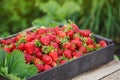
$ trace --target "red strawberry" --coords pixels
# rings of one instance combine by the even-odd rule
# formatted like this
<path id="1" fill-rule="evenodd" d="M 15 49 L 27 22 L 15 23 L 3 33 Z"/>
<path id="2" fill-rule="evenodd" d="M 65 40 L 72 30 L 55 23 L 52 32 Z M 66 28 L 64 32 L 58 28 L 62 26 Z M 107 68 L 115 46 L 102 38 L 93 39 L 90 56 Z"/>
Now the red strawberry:
<path id="1" fill-rule="evenodd" d="M 65 44 L 64 44 L 63 48 L 70 49 L 71 45 L 71 43 L 69 42 Z"/>
<path id="2" fill-rule="evenodd" d="M 58 44 L 55 42 L 51 42 L 51 46 L 52 46 L 57 49 L 59 48 Z"/>
<path id="3" fill-rule="evenodd" d="M 5 45 L 7 44 L 6 40 L 0 40 L 0 44 L 1 43 Z"/>
<path id="4" fill-rule="evenodd" d="M 57 34 L 57 31 L 60 31 L 60 26 L 59 28 L 58 26 L 53 29 L 54 34 Z"/>
<path id="5" fill-rule="evenodd" d="M 19 33 L 15 38 L 16 41 L 18 41 L 23 37 L 23 33 Z"/>
<path id="6" fill-rule="evenodd" d="M 79 36 L 75 36 L 74 39 L 75 40 L 80 41 L 80 37 Z"/>
<path id="7" fill-rule="evenodd" d="M 76 45 L 74 44 L 72 44 L 69 49 L 69 50 L 74 51 L 76 50 Z"/>
<path id="8" fill-rule="evenodd" d="M 68 50 L 64 50 L 64 53 L 63 51 L 64 56 L 68 58 L 72 58 L 72 52 L 71 51 L 67 49 Z"/>
<path id="9" fill-rule="evenodd" d="M 6 43 L 9 44 L 13 43 L 13 40 L 12 39 L 8 39 L 7 38 Z"/>
<path id="10" fill-rule="evenodd" d="M 37 47 L 35 47 L 34 53 L 41 52 L 41 48 Z"/>
<path id="11" fill-rule="evenodd" d="M 82 56 L 82 53 L 80 52 L 74 52 L 74 53 L 73 57 L 76 58 L 78 58 Z"/>
<path id="12" fill-rule="evenodd" d="M 37 58 L 41 59 L 43 54 L 41 53 L 43 52 L 36 52 L 35 55 Z"/>
<path id="13" fill-rule="evenodd" d="M 51 64 L 52 68 L 53 67 L 57 66 L 57 63 L 53 61 Z"/>
<path id="14" fill-rule="evenodd" d="M 62 38 L 66 36 L 65 32 L 61 31 L 58 31 L 57 33 L 59 37 L 63 37 Z"/>
<path id="15" fill-rule="evenodd" d="M 36 34 L 45 34 L 46 33 L 46 29 L 42 28 L 39 28 L 36 32 Z"/>
<path id="16" fill-rule="evenodd" d="M 89 44 L 94 44 L 93 40 L 90 38 L 86 38 L 86 42 L 89 46 Z"/>
<path id="17" fill-rule="evenodd" d="M 33 42 L 27 42 L 24 46 L 24 47 L 28 54 L 33 54 L 35 46 Z"/>
<path id="18" fill-rule="evenodd" d="M 76 45 L 79 49 L 82 45 L 82 41 L 77 41 L 76 44 Z"/>
<path id="19" fill-rule="evenodd" d="M 49 37 L 47 36 L 43 36 L 40 38 L 40 42 L 44 45 L 49 45 L 50 41 Z"/>
<path id="20" fill-rule="evenodd" d="M 35 66 L 37 64 L 43 64 L 41 60 L 38 58 L 34 58 L 34 62 Z"/>
<path id="21" fill-rule="evenodd" d="M 51 57 L 47 55 L 43 55 L 42 60 L 45 64 L 51 64 L 52 62 L 52 58 Z"/>
<path id="22" fill-rule="evenodd" d="M 60 64 L 63 64 L 67 62 L 67 60 L 62 60 L 61 59 Z"/>
<path id="23" fill-rule="evenodd" d="M 49 55 L 54 61 L 57 61 L 58 59 L 58 53 L 56 52 L 50 52 Z"/>
<path id="24" fill-rule="evenodd" d="M 16 49 L 16 44 L 15 43 L 11 43 L 11 49 L 14 50 Z"/>
<path id="25" fill-rule="evenodd" d="M 58 55 L 62 55 L 62 50 L 60 49 L 58 49 Z"/>
<path id="26" fill-rule="evenodd" d="M 75 32 L 79 32 L 79 29 L 77 25 L 73 23 L 71 25 Z"/>
<path id="27" fill-rule="evenodd" d="M 81 35 L 85 37 L 89 37 L 91 35 L 91 31 L 89 30 L 81 30 L 79 31 Z"/>
<path id="28" fill-rule="evenodd" d="M 38 72 L 42 72 L 44 69 L 44 68 L 43 64 L 36 64 L 35 66 L 37 67 L 38 71 Z"/>
<path id="29" fill-rule="evenodd" d="M 56 35 L 50 34 L 48 34 L 49 39 L 51 40 L 55 40 L 56 39 Z"/>
<path id="30" fill-rule="evenodd" d="M 68 30 L 66 33 L 70 38 L 71 40 L 73 37 L 74 31 L 72 30 Z"/>
<path id="31" fill-rule="evenodd" d="M 31 35 L 26 37 L 26 41 L 29 42 L 33 40 L 33 37 Z"/>
<path id="32" fill-rule="evenodd" d="M 30 63 L 33 59 L 34 57 L 30 55 L 25 53 L 24 58 L 25 56 L 26 63 Z"/>
<path id="33" fill-rule="evenodd" d="M 87 51 L 87 49 L 83 46 L 81 46 L 79 50 L 81 53 L 86 53 Z"/>
<path id="34" fill-rule="evenodd" d="M 99 43 L 101 46 L 102 47 L 106 47 L 107 45 L 107 44 L 104 40 L 100 40 L 102 41 L 99 41 Z"/>
<path id="35" fill-rule="evenodd" d="M 44 67 L 44 71 L 52 69 L 53 68 L 49 65 L 45 64 Z"/>
<path id="36" fill-rule="evenodd" d="M 24 43 L 20 43 L 18 46 L 18 49 L 23 51 L 24 49 Z"/>
<path id="37" fill-rule="evenodd" d="M 4 50 L 9 53 L 11 52 L 11 48 L 7 47 L 5 47 Z"/>
<path id="38" fill-rule="evenodd" d="M 57 38 L 56 37 L 55 42 L 58 44 L 60 44 L 60 40 Z"/>

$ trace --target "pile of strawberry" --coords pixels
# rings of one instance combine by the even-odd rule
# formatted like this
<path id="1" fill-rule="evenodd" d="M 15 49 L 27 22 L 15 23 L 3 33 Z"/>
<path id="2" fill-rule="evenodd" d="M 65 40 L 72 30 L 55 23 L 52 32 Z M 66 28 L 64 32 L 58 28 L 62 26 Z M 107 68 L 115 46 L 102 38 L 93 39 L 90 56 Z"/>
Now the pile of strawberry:
<path id="1" fill-rule="evenodd" d="M 37 68 L 39 73 L 40 72 L 45 71 L 51 69 L 51 68 L 56 66 L 60 64 L 62 64 L 73 59 L 80 57 L 92 51 L 94 51 L 106 46 L 107 46 L 106 42 L 103 40 L 97 43 L 95 42 L 94 37 L 91 32 L 90 30 L 80 30 L 76 24 L 72 23 L 71 24 L 67 24 L 61 27 L 57 26 L 54 28 L 41 28 L 35 29 L 31 31 L 28 31 L 20 33 L 15 37 L 8 39 L 4 40 L 0 40 L 0 47 L 4 49 L 4 50 L 10 54 L 13 50 L 17 50 L 15 49 L 22 51 L 24 54 L 25 59 L 27 64 L 34 64 Z"/>

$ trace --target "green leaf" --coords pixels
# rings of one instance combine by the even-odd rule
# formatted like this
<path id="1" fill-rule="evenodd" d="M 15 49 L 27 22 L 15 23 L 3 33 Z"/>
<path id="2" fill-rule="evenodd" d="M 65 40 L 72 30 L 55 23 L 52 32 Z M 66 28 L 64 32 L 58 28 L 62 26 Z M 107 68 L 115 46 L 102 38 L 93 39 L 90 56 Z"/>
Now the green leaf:
<path id="1" fill-rule="evenodd" d="M 10 54 L 7 56 L 7 58 L 8 64 L 7 62 L 8 70 L 8 74 L 16 74 L 18 77 L 23 78 L 29 77 L 33 75 L 37 74 L 37 70 L 35 66 L 26 64 L 25 62 L 24 55 L 21 51 L 16 50 L 14 51 Z M 28 71 L 31 70 L 33 71 Z M 30 68 L 32 69 L 29 69 Z"/>
<path id="2" fill-rule="evenodd" d="M 1 73 L 5 75 L 9 74 L 8 73 L 8 67 L 1 67 Z"/>
<path id="3" fill-rule="evenodd" d="M 6 52 L 5 51 L 0 49 L 0 67 L 5 66 L 6 60 L 5 62 L 6 58 Z"/>
<path id="4" fill-rule="evenodd" d="M 8 74 L 7 77 L 9 80 L 27 80 L 25 79 L 26 78 L 22 79 L 13 74 Z"/>

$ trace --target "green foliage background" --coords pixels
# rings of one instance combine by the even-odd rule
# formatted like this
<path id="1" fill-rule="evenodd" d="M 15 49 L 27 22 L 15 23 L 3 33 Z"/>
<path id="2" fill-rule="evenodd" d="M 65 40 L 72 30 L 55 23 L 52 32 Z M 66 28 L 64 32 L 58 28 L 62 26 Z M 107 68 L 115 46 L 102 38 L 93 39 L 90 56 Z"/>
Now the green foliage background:
<path id="1" fill-rule="evenodd" d="M 117 42 L 120 42 L 120 0 L 18 0 L 1 0 L 0 3 L 0 36 L 3 37 L 7 36 L 14 33 L 18 32 L 32 26 L 32 22 L 35 24 L 50 24 L 52 20 L 52 22 L 56 21 L 62 23 L 67 19 L 70 19 L 77 23 L 81 29 L 91 29 L 94 33 L 102 35 L 113 39 Z"/>

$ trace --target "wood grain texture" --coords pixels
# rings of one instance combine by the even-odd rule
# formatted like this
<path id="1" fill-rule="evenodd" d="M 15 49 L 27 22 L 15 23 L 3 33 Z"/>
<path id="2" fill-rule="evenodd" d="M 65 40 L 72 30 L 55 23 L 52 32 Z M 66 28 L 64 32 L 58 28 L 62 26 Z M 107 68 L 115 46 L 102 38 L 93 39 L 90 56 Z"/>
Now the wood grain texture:
<path id="1" fill-rule="evenodd" d="M 120 62 L 118 61 L 113 60 L 113 61 L 110 62 L 106 64 L 94 69 L 95 70 L 91 70 L 80 75 L 79 75 L 72 79 L 73 80 L 102 80 L 102 78 L 104 78 L 115 72 L 120 69 Z M 105 80 L 115 80 L 113 79 L 106 79 L 108 78 L 104 79 Z M 120 76 L 120 73 L 116 73 L 119 74 Z M 119 78 L 118 80 L 120 80 Z M 115 73 L 115 75 L 116 75 L 116 74 Z M 113 76 L 112 75 L 112 77 L 113 77 Z"/>

